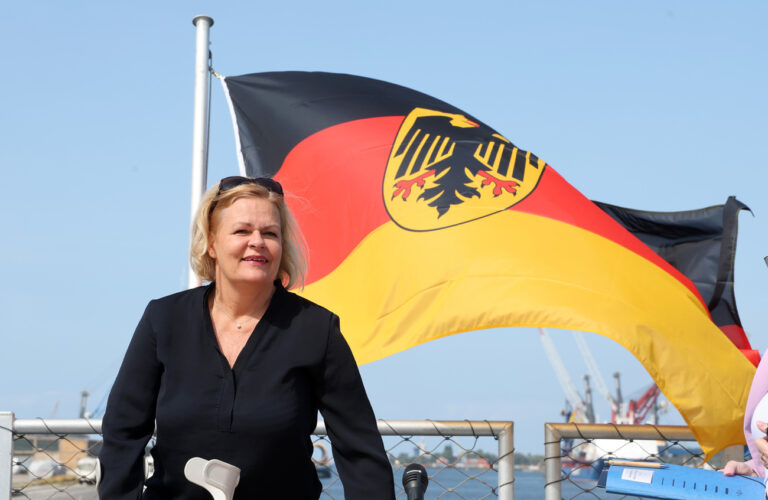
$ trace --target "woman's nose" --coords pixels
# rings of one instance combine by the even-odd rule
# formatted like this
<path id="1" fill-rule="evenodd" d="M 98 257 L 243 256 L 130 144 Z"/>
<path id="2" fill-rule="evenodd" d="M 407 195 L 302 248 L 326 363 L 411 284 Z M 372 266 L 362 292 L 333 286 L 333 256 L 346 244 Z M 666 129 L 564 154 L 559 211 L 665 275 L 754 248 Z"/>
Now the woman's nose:
<path id="1" fill-rule="evenodd" d="M 249 241 L 249 246 L 253 248 L 260 248 L 264 246 L 264 240 L 259 232 L 254 232 Z"/>

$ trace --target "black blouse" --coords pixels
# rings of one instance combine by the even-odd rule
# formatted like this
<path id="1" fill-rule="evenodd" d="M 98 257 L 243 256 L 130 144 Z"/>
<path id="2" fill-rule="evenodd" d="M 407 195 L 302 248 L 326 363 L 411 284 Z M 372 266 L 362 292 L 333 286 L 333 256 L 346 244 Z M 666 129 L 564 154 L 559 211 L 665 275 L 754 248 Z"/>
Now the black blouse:
<path id="1" fill-rule="evenodd" d="M 318 499 L 322 488 L 311 459 L 313 449 L 310 436 L 315 427 L 318 409 L 323 415 L 332 444 L 334 460 L 348 499 L 394 499 L 393 476 L 356 363 L 340 331 L 337 315 L 278 286 L 269 306 L 231 368 L 218 347 L 207 304 L 213 284 L 151 301 L 138 325 L 112 389 L 103 421 L 102 476 L 98 490 L 101 499 L 211 499 L 204 489 L 187 481 L 182 471 L 189 457 L 216 458 L 240 467 L 241 477 L 234 499 Z M 143 457 L 145 447 L 157 423 L 157 441 L 152 450 L 155 471 L 144 487 Z"/>

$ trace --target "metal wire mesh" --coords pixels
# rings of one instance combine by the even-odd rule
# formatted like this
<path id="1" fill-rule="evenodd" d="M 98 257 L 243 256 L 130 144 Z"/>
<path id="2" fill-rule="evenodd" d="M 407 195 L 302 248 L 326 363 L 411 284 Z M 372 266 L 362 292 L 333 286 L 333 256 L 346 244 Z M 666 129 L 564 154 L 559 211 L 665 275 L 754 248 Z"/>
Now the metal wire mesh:
<path id="1" fill-rule="evenodd" d="M 576 498 L 633 499 L 639 497 L 608 494 L 596 485 L 607 460 L 614 459 L 659 462 L 703 468 L 718 469 L 724 465 L 724 458 L 722 453 L 705 463 L 703 452 L 698 446 L 690 430 L 684 426 L 624 425 L 607 424 L 603 425 L 547 424 L 546 461 L 550 463 L 547 469 L 546 488 L 559 487 L 560 493 L 547 496 L 553 498 L 572 499 Z"/>
<path id="2" fill-rule="evenodd" d="M 88 485 L 94 485 L 96 481 L 96 457 L 102 441 L 95 436 L 55 434 L 37 435 L 14 434 L 14 448 L 12 478 L 12 496 L 24 498 L 61 498 L 82 499 L 82 493 L 88 490 Z"/>
<path id="3" fill-rule="evenodd" d="M 429 480 L 428 499 L 482 499 L 499 497 L 500 479 L 506 476 L 498 470 L 507 466 L 511 471 L 512 446 L 499 457 L 499 424 L 507 424 L 511 430 L 511 422 L 435 422 L 431 421 L 409 422 L 380 422 L 379 427 L 393 471 L 393 478 L 398 499 L 407 497 L 400 479 L 405 468 L 409 463 L 420 463 L 428 470 Z M 58 432 L 63 427 L 54 425 L 55 421 L 39 421 L 33 426 L 34 432 L 13 430 L 13 471 L 11 489 L 14 498 L 43 499 L 70 499 L 85 500 L 96 499 L 96 459 L 101 447 L 100 425 L 90 427 L 91 434 L 74 434 Z M 322 498 L 344 499 L 343 486 L 332 460 L 332 446 L 322 425 L 313 437 L 316 452 L 313 456 L 323 487 Z M 151 474 L 151 456 L 147 453 L 147 473 Z M 501 484 L 511 487 L 513 481 L 510 477 Z M 153 446 L 151 441 L 146 451 Z"/>
<path id="4" fill-rule="evenodd" d="M 477 436 L 465 438 L 457 436 L 444 436 L 433 438 L 415 435 L 385 437 L 385 446 L 393 471 L 397 498 L 405 498 L 406 494 L 400 480 L 406 466 L 411 463 L 420 463 L 426 468 L 429 478 L 429 498 L 478 500 L 498 497 L 498 458 L 496 452 L 497 444 L 494 438 Z M 322 461 L 318 458 L 317 463 L 319 467 L 327 466 L 328 478 L 322 478 L 323 490 L 321 498 L 344 499 L 343 489 L 337 470 L 331 465 Z M 314 442 L 331 450 L 331 445 L 326 436 L 314 436 Z"/>

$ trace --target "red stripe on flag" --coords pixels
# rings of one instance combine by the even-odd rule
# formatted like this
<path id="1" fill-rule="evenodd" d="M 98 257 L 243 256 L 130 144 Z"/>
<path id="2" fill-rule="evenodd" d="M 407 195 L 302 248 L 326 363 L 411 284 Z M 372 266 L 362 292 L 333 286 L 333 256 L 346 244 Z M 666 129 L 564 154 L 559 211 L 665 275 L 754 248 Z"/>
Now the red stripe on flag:
<path id="1" fill-rule="evenodd" d="M 334 270 L 370 232 L 390 220 L 383 203 L 381 185 L 391 148 L 404 116 L 395 116 L 355 120 L 324 129 L 306 138 L 289 153 L 275 177 L 286 189 L 286 199 L 306 239 L 309 249 L 309 268 L 306 285 L 318 280 Z"/>
<path id="2" fill-rule="evenodd" d="M 723 332 L 736 346 L 741 349 L 751 349 L 751 346 L 747 338 L 744 330 L 741 326 L 734 324 L 727 325 L 718 326 Z"/>
<path id="3" fill-rule="evenodd" d="M 694 284 L 684 275 L 657 254 L 567 182 L 555 170 L 548 166 L 542 176 L 536 189 L 525 199 L 510 209 L 547 217 L 580 227 L 617 243 L 652 262 L 674 277 L 688 288 L 698 299 L 707 310 L 706 305 Z"/>
<path id="4" fill-rule="evenodd" d="M 404 117 L 392 116 L 357 120 L 344 123 L 322 130 L 306 138 L 289 153 L 275 178 L 283 184 L 287 192 L 287 201 L 308 243 L 309 268 L 306 285 L 319 280 L 334 270 L 370 232 L 390 220 L 382 199 L 382 181 L 393 142 Z M 704 303 L 695 287 L 685 276 L 659 256 L 564 180 L 555 170 L 548 166 L 532 194 L 511 209 L 518 211 L 543 216 L 577 226 L 613 241 L 642 256 L 662 268 L 686 286 Z"/>

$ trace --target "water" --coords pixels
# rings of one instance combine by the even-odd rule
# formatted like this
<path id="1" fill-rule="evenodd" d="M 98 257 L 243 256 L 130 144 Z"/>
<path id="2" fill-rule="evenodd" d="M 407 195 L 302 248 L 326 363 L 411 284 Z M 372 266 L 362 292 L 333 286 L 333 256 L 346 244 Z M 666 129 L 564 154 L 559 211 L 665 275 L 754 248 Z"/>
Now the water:
<path id="1" fill-rule="evenodd" d="M 438 499 L 443 500 L 465 499 L 473 500 L 498 498 L 492 489 L 497 487 L 497 473 L 492 470 L 466 469 L 462 470 L 452 469 L 427 469 L 430 480 L 424 500 Z M 544 496 L 545 477 L 543 473 L 515 470 L 514 500 L 541 500 Z M 583 500 L 590 499 L 622 499 L 637 498 L 607 494 L 603 489 L 595 488 L 594 482 L 573 483 L 565 482 L 562 486 L 562 498 Z M 343 489 L 335 472 L 331 478 L 321 480 L 326 493 L 320 499 L 343 499 Z M 402 469 L 395 473 L 397 499 L 405 498 L 401 483 Z"/>
<path id="2" fill-rule="evenodd" d="M 496 487 L 496 472 L 483 470 L 427 469 L 431 477 L 425 500 L 439 499 L 444 500 L 464 499 L 468 500 L 493 499 L 498 498 L 490 489 Z M 62 486 L 34 486 L 25 488 L 22 496 L 18 497 L 33 500 L 70 499 L 97 500 L 96 487 L 89 485 L 70 485 L 62 492 L 58 491 Z M 544 473 L 521 471 L 515 473 L 515 500 L 541 500 L 544 496 Z M 605 500 L 612 499 L 633 499 L 638 498 L 613 495 L 608 495 L 601 489 L 588 490 L 594 487 L 594 482 L 579 483 L 584 489 L 579 488 L 576 484 L 566 483 L 562 484 L 562 498 L 579 500 L 596 499 Z M 334 499 L 343 500 L 343 490 L 335 474 L 329 479 L 321 479 L 323 486 L 327 488 L 325 495 L 321 496 L 321 500 Z M 405 495 L 401 486 L 402 468 L 396 472 L 398 500 L 404 499 Z M 466 480 L 475 476 L 480 480 Z M 448 492 L 445 488 L 454 490 Z"/>

